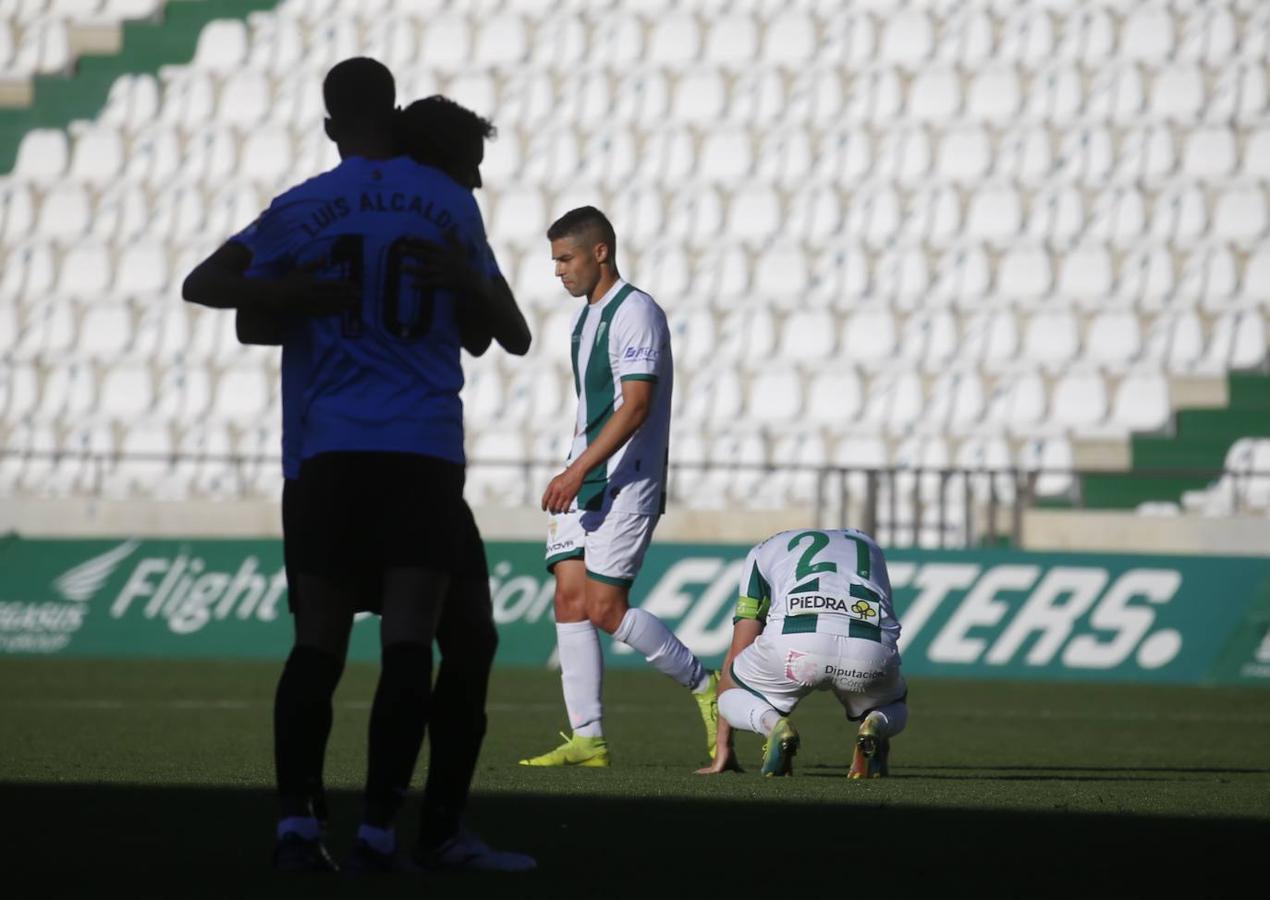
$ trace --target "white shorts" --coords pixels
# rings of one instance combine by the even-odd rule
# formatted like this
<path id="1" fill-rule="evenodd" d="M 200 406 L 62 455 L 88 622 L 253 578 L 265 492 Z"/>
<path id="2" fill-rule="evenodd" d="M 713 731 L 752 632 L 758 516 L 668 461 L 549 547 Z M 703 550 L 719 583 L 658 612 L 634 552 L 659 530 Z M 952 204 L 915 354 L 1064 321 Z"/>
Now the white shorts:
<path id="1" fill-rule="evenodd" d="M 629 587 L 637 576 L 659 517 L 634 513 L 589 511 L 575 511 L 549 516 L 545 558 L 546 566 L 549 572 L 557 562 L 570 559 L 585 559 L 587 576 L 606 583 Z"/>
<path id="2" fill-rule="evenodd" d="M 738 686 L 758 696 L 784 715 L 789 714 L 801 699 L 816 690 L 832 690 L 843 705 L 851 721 L 861 720 L 872 710 L 904 698 L 907 692 L 906 683 L 900 671 L 900 655 L 894 646 L 862 638 L 820 633 L 790 634 L 770 634 L 763 633 L 732 661 L 732 675 Z"/>

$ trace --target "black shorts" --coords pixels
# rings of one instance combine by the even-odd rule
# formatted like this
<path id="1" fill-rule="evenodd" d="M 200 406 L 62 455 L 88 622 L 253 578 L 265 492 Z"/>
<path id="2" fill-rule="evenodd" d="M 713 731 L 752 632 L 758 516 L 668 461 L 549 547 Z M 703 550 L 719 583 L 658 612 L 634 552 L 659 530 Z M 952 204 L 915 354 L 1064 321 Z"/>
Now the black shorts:
<path id="1" fill-rule="evenodd" d="M 470 512 L 463 500 L 464 466 L 425 455 L 387 452 L 331 452 L 312 457 L 303 463 L 300 478 L 291 491 L 295 496 L 287 534 L 289 558 L 295 572 L 326 577 L 365 578 L 395 567 L 423 568 L 452 575 L 468 574 L 474 564 L 472 538 L 480 539 Z"/>

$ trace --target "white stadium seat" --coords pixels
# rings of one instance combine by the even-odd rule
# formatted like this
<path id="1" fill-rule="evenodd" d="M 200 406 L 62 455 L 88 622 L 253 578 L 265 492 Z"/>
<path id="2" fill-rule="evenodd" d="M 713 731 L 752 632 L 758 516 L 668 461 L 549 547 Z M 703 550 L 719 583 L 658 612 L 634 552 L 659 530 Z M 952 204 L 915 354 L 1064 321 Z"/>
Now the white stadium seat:
<path id="1" fill-rule="evenodd" d="M 57 181 L 66 169 L 69 159 L 69 148 L 66 133 L 58 129 L 37 128 L 29 131 L 23 136 L 19 144 L 13 171 L 14 176 L 23 180 L 42 185 Z"/>
<path id="2" fill-rule="evenodd" d="M 1114 424 L 1136 432 L 1156 431 L 1164 427 L 1170 419 L 1171 411 L 1167 378 L 1155 371 L 1130 372 L 1117 386 L 1110 419 Z"/>

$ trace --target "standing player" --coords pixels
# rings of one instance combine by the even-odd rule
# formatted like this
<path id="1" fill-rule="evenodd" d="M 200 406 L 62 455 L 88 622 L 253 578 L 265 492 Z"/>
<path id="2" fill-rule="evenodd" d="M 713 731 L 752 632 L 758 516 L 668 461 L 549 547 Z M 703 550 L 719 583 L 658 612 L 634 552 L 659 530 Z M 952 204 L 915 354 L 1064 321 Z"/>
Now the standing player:
<path id="1" fill-rule="evenodd" d="M 276 715 L 279 789 L 282 811 L 274 863 L 283 868 L 331 869 L 310 803 L 336 686 L 360 589 L 378 585 L 384 665 L 372 710 L 364 820 L 349 864 L 358 869 L 386 868 L 396 850 L 393 823 L 413 772 L 431 704 L 431 644 L 451 581 L 469 575 L 480 542 L 462 499 L 463 468 L 459 313 L 453 291 L 417 290 L 409 250 L 420 239 L 464 247 L 471 267 L 496 277 L 472 193 L 445 176 L 397 155 L 393 132 L 394 90 L 391 73 L 373 60 L 354 59 L 334 67 L 324 85 L 328 133 L 340 147 L 341 165 L 279 197 L 259 221 L 190 274 L 185 297 L 208 305 L 285 310 L 297 272 L 316 267 L 356 285 L 364 302 L 346 313 L 290 323 L 284 350 L 294 344 L 304 380 L 300 418 L 300 479 L 293 481 L 294 567 L 300 584 L 294 600 L 296 643 L 279 684 Z M 468 833 L 432 827 L 425 821 L 418 854 L 425 865 L 512 869 L 533 868 L 528 856 L 496 853 Z M 266 278 L 244 278 L 243 255 Z M 453 759 L 467 756 L 467 749 L 446 747 Z M 455 809 L 440 817 L 458 823 Z"/>
<path id="2" fill-rule="evenodd" d="M 718 674 L 707 671 L 693 653 L 653 614 L 629 606 L 629 592 L 664 507 L 673 375 L 669 332 L 663 311 L 650 296 L 624 281 L 618 274 L 614 228 L 601 211 L 584 206 L 562 216 L 547 232 L 556 274 L 572 296 L 587 298 L 572 324 L 572 363 L 579 403 L 568 467 L 548 484 L 541 507 L 550 513 L 545 564 L 556 578 L 555 609 L 563 694 L 573 732 L 564 744 L 544 754 L 520 761 L 527 766 L 609 766 L 610 757 L 602 729 L 602 656 L 597 627 L 642 653 L 653 666 L 693 691 L 706 726 L 708 750 L 714 755 Z"/>
<path id="3" fill-rule="evenodd" d="M 901 629 L 892 606 L 890 584 L 883 552 L 870 537 L 856 530 L 795 530 L 779 532 L 751 549 L 745 562 L 734 622 L 734 636 L 725 665 L 719 698 L 718 748 L 712 766 L 697 771 L 710 774 L 736 768 L 730 728 L 753 731 L 766 737 L 761 773 L 766 776 L 790 775 L 799 735 L 788 717 L 801 699 L 814 690 L 832 690 L 852 721 L 860 721 L 849 779 L 874 778 L 887 775 L 890 738 L 899 734 L 907 723 L 906 686 L 896 645 Z"/>

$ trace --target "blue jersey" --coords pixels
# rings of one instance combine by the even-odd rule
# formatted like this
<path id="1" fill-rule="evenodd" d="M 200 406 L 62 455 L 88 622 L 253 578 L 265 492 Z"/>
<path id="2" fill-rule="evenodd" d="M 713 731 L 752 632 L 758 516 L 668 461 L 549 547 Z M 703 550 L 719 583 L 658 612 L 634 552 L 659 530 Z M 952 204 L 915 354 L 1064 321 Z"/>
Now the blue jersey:
<path id="1" fill-rule="evenodd" d="M 467 250 L 470 263 L 489 278 L 498 274 L 473 194 L 439 171 L 418 165 L 405 157 L 376 161 L 351 156 L 334 169 L 282 194 L 256 222 L 236 237 L 253 251 L 252 273 L 275 275 L 298 266 L 316 266 L 320 273 L 362 284 L 361 307 L 341 316 L 299 318 L 284 338 L 283 381 L 284 472 L 295 452 L 297 430 L 300 460 L 330 451 L 387 451 L 419 453 L 463 464 L 460 341 L 455 315 L 455 297 L 446 291 L 420 291 L 413 286 L 402 242 L 412 238 L 442 243 L 451 235 Z"/>

